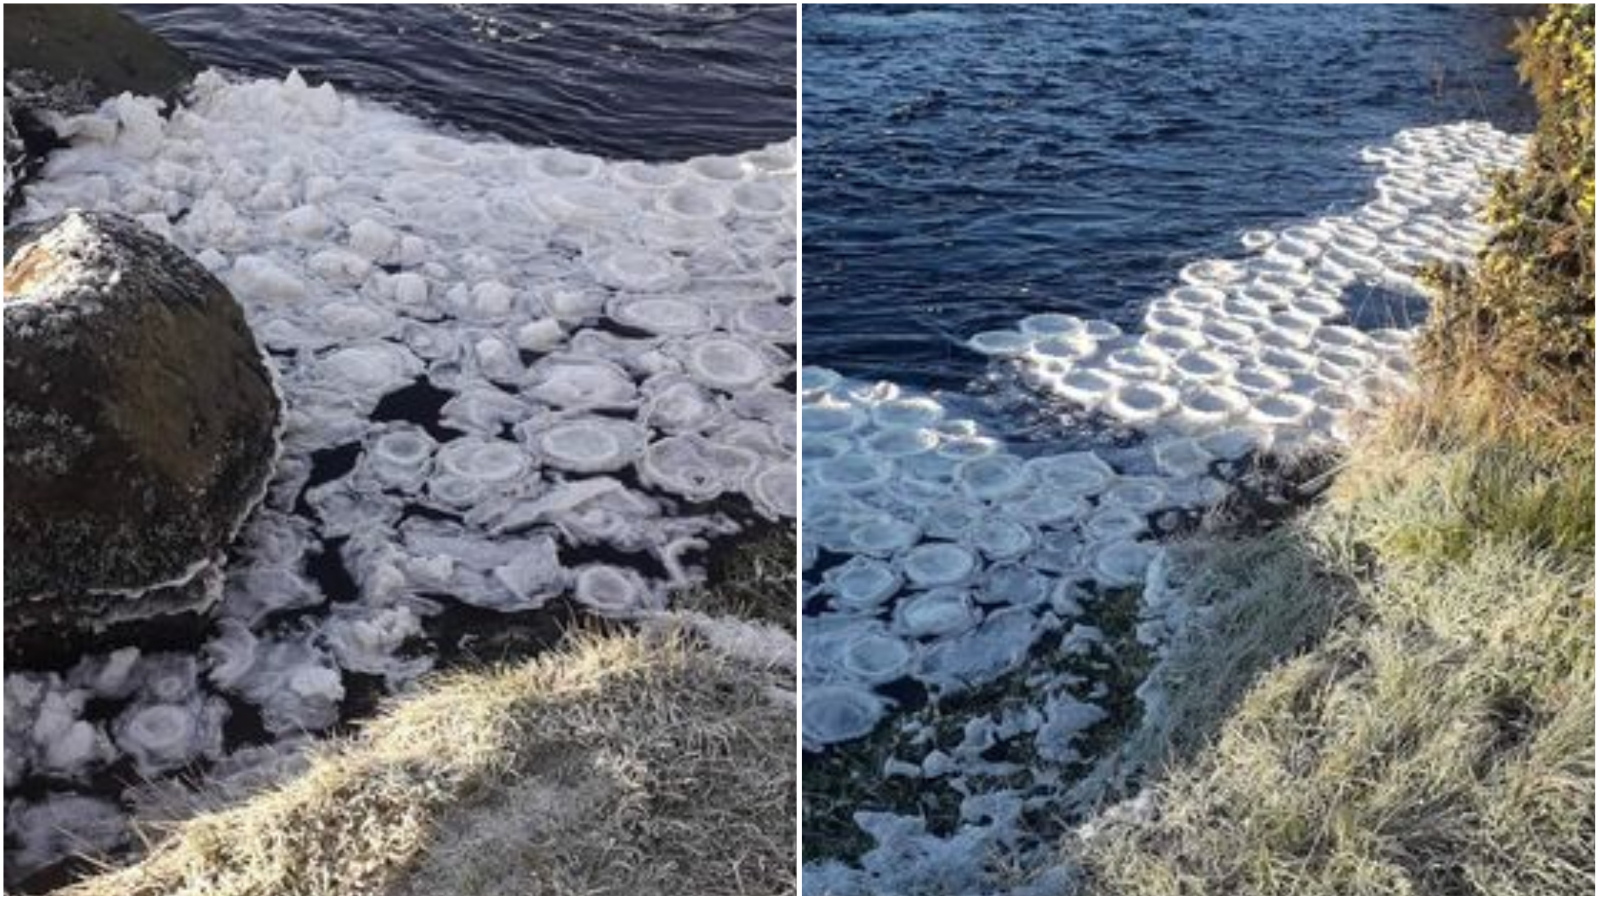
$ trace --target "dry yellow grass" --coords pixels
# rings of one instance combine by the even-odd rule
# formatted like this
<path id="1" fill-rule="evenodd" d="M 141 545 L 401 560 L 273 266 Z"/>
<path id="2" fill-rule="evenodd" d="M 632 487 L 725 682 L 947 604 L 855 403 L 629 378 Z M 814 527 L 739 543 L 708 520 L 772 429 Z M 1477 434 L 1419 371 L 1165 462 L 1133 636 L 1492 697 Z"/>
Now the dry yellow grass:
<path id="1" fill-rule="evenodd" d="M 369 722 L 359 737 L 318 750 L 305 774 L 237 806 L 152 831 L 152 849 L 141 862 L 72 885 L 71 894 L 573 894 L 792 893 L 794 866 L 794 712 L 771 698 L 774 676 L 715 654 L 676 633 L 578 638 L 563 650 L 517 666 L 442 678 Z"/>

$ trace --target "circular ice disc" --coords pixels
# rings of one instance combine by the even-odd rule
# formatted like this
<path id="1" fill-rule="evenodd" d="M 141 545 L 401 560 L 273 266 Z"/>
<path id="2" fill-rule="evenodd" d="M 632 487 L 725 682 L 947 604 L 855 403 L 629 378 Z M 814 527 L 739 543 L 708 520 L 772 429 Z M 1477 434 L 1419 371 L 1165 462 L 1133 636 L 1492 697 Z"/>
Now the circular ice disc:
<path id="1" fill-rule="evenodd" d="M 572 472 L 587 473 L 617 470 L 631 463 L 642 451 L 645 439 L 643 430 L 633 424 L 617 420 L 583 419 L 552 426 L 537 435 L 533 443 L 549 465 Z"/>
<path id="2" fill-rule="evenodd" d="M 869 690 L 855 685 L 834 684 L 808 687 L 803 694 L 801 723 L 803 737 L 808 746 L 821 747 L 862 737 L 871 732 L 887 711 L 885 702 Z"/>
<path id="3" fill-rule="evenodd" d="M 1009 454 L 997 453 L 965 461 L 957 467 L 955 475 L 957 482 L 967 496 L 980 500 L 992 500 L 1019 493 L 1027 485 L 1027 476 L 1022 459 Z"/>
<path id="4" fill-rule="evenodd" d="M 707 337 L 694 342 L 686 361 L 691 377 L 711 387 L 732 391 L 749 388 L 766 381 L 771 375 L 770 367 L 759 352 L 746 343 L 729 338 Z"/>
<path id="5" fill-rule="evenodd" d="M 1021 332 L 1006 330 L 985 331 L 974 335 L 966 342 L 970 348 L 980 353 L 993 356 L 1013 356 L 1026 352 L 1031 345 L 1031 339 Z"/>
<path id="6" fill-rule="evenodd" d="M 921 544 L 905 554 L 901 562 L 903 570 L 912 583 L 919 586 L 931 586 L 953 584 L 967 579 L 977 567 L 977 559 L 972 551 L 960 545 L 943 542 Z"/>

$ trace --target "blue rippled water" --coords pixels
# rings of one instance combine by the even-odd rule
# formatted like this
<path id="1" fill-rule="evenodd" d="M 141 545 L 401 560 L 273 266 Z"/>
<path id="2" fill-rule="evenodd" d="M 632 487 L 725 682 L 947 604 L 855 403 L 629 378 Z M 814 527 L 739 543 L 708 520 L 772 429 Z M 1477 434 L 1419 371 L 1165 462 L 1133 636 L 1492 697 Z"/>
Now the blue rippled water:
<path id="1" fill-rule="evenodd" d="M 806 7 L 803 14 L 804 146 L 803 296 L 805 361 L 861 376 L 930 387 L 958 387 L 983 370 L 983 359 L 958 346 L 973 331 L 1010 326 L 1028 312 L 1060 311 L 1128 321 L 1141 302 L 1171 285 L 1181 264 L 1228 247 L 1240 231 L 1360 203 L 1371 184 L 1356 151 L 1410 126 L 1483 118 L 1511 131 L 1531 128 L 1532 110 L 1505 45 L 1514 33 L 1512 14 L 1502 9 L 1460 6 L 970 7 Z"/>
<path id="2" fill-rule="evenodd" d="M 707 4 L 641 5 L 195 5 L 129 5 L 123 9 L 201 62 L 256 76 L 279 77 L 294 66 L 314 82 L 324 80 L 459 128 L 491 132 L 524 144 L 552 144 L 614 158 L 679 160 L 702 154 L 745 151 L 790 138 L 796 129 L 796 27 L 794 7 Z"/>

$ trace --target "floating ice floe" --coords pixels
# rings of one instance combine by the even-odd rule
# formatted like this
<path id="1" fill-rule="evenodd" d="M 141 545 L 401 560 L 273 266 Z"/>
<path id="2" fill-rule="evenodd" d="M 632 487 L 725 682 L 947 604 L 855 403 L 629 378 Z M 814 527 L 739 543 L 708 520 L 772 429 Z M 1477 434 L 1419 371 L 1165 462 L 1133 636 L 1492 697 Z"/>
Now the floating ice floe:
<path id="1" fill-rule="evenodd" d="M 152 696 L 156 670 L 132 649 L 95 664 L 92 683 L 42 672 L 7 677 L 6 785 L 41 776 L 87 787 L 99 770 L 124 757 L 150 777 L 217 758 L 229 703 L 256 706 L 267 731 L 286 740 L 333 725 L 346 695 L 345 672 L 380 676 L 397 688 L 431 667 L 426 624 L 444 599 L 506 613 L 537 609 L 563 596 L 603 616 L 654 615 L 672 589 L 700 576 L 693 555 L 754 518 L 793 519 L 798 508 L 792 344 L 795 340 L 795 142 L 673 164 L 646 164 L 440 133 L 415 118 L 301 79 L 238 81 L 205 72 L 178 108 L 125 95 L 76 120 L 25 195 L 17 219 L 39 220 L 76 207 L 134 215 L 199 260 L 230 287 L 272 360 L 287 409 L 284 453 L 265 505 L 234 550 L 210 641 L 186 657 L 193 672 L 184 692 Z M 65 796 L 8 810 L 8 864 L 31 869 L 67 848 L 35 825 L 71 819 L 101 802 Z M 354 598 L 328 598 L 311 572 L 331 559 L 348 573 Z M 443 396 L 436 421 L 400 400 L 420 390 Z M 588 562 L 611 553 L 652 555 L 660 567 Z M 90 701 L 116 689 L 116 713 L 93 716 Z M 326 461 L 353 452 L 353 464 L 329 467 Z"/>
<path id="2" fill-rule="evenodd" d="M 822 617 L 888 607 L 902 627 L 924 638 L 961 631 L 966 591 L 996 567 L 1013 564 L 1109 588 L 1139 584 L 1153 554 L 1151 519 L 1162 511 L 1214 504 L 1227 489 L 1213 474 L 1217 464 L 1267 450 L 1279 453 L 1337 442 L 1349 434 L 1346 420 L 1405 387 L 1409 341 L 1406 329 L 1355 327 L 1345 318 L 1355 295 L 1378 284 L 1414 291 L 1412 262 L 1394 248 L 1426 246 L 1437 260 L 1467 260 L 1486 234 L 1472 219 L 1487 188 L 1485 170 L 1514 163 L 1522 144 L 1485 126 L 1468 124 L 1403 132 L 1390 148 L 1367 155 L 1382 166 L 1377 198 L 1353 212 L 1243 238 L 1248 257 L 1197 261 L 1179 272 L 1180 285 L 1148 307 L 1142 334 L 1125 333 L 1109 324 L 1050 312 L 1023 317 L 1016 329 L 981 332 L 969 341 L 974 350 L 1007 360 L 1044 396 L 1136 428 L 1150 439 L 1132 454 L 1141 473 L 1120 472 L 1094 450 L 1021 458 L 984 434 L 950 426 L 942 403 L 892 385 L 860 385 L 816 366 L 800 373 L 806 499 L 819 498 L 805 538 L 815 548 L 853 557 L 821 579 Z"/>
<path id="3" fill-rule="evenodd" d="M 1143 332 L 1077 346 L 1033 325 L 1054 314 L 1038 314 L 1022 319 L 1020 331 L 985 332 L 973 338 L 974 348 L 1019 360 L 1027 382 L 1043 393 L 1145 430 L 1209 430 L 1235 425 L 1255 426 L 1260 448 L 1284 450 L 1339 441 L 1348 431 L 1348 419 L 1370 404 L 1317 405 L 1316 393 L 1363 386 L 1372 403 L 1406 390 L 1407 348 L 1341 322 L 1358 311 L 1365 296 L 1376 290 L 1416 292 L 1415 270 L 1425 263 L 1469 261 L 1487 234 L 1472 218 L 1486 193 L 1486 171 L 1515 164 L 1523 142 L 1482 125 L 1467 124 L 1402 132 L 1389 147 L 1365 155 L 1383 168 L 1375 199 L 1349 213 L 1333 215 L 1279 232 L 1249 232 L 1241 242 L 1250 255 L 1241 259 L 1197 261 L 1181 270 L 1182 285 L 1148 305 Z M 1254 396 L 1250 403 L 1239 403 L 1238 393 Z"/>
<path id="4" fill-rule="evenodd" d="M 1489 233 L 1475 218 L 1488 191 L 1488 171 L 1516 165 L 1526 142 L 1475 123 L 1406 131 L 1362 157 L 1380 170 L 1374 199 L 1350 212 L 1242 236 L 1243 255 L 1193 261 L 1174 274 L 1174 288 L 1147 304 L 1139 331 L 1058 313 L 1033 313 L 1010 328 L 979 332 L 965 345 L 1080 427 L 1067 453 L 1011 446 L 953 410 L 964 398 L 926 395 L 890 383 L 862 383 L 814 365 L 800 371 L 807 616 L 803 625 L 804 745 L 814 753 L 873 734 L 898 707 L 888 683 L 910 678 L 936 699 L 984 686 L 1021 669 L 1052 635 L 1052 650 L 1072 657 L 1106 642 L 1094 621 L 1097 598 L 1167 581 L 1160 523 L 1220 503 L 1247 457 L 1338 447 L 1373 407 L 1408 390 L 1413 323 L 1374 318 L 1365 307 L 1384 294 L 1419 295 L 1415 268 L 1427 262 L 1468 262 Z M 925 869 L 912 891 L 925 893 L 947 875 L 966 892 L 988 891 L 972 877 L 981 849 L 1016 848 L 1021 836 L 1000 810 L 1044 808 L 1056 816 L 1085 810 L 1105 793 L 1111 760 L 1094 761 L 1076 783 L 1063 782 L 1058 765 L 1086 762 L 1077 742 L 1107 715 L 1104 688 L 1065 671 L 1028 671 L 1028 691 L 1008 713 L 1007 738 L 1030 742 L 1034 758 L 1057 766 L 1033 768 L 1030 782 L 982 756 L 998 729 L 987 716 L 971 719 L 961 747 L 931 746 L 921 765 L 892 763 L 889 771 L 947 780 L 970 814 L 949 837 L 929 835 L 921 819 L 860 810 L 855 820 L 879 842 L 857 868 L 834 862 L 806 866 L 806 892 L 873 892 L 907 884 L 895 870 L 903 863 Z M 1145 598 L 1141 609 L 1165 625 L 1141 624 L 1138 635 L 1158 642 L 1183 616 L 1170 591 Z M 941 869 L 941 855 L 958 846 L 964 858 L 958 874 Z M 1006 789 L 985 789 L 981 777 L 1004 772 Z M 1160 699 L 1141 692 L 1147 715 L 1158 715 Z M 920 728 L 918 713 L 897 720 L 905 730 Z"/>
<path id="5" fill-rule="evenodd" d="M 870 732 L 884 714 L 887 703 L 867 688 L 848 685 L 823 685 L 808 688 L 802 693 L 801 709 L 803 738 L 809 745 L 820 746 L 860 737 Z"/>

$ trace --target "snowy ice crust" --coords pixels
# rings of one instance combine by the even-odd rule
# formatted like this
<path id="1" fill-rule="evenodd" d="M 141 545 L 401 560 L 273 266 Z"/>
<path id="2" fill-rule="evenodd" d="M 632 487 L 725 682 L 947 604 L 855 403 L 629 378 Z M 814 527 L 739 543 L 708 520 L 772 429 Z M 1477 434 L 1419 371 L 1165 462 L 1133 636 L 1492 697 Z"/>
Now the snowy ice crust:
<path id="1" fill-rule="evenodd" d="M 535 610 L 561 595 L 608 617 L 656 615 L 671 589 L 701 576 L 683 557 L 741 525 L 710 502 L 738 498 L 768 519 L 796 515 L 796 398 L 783 384 L 794 368 L 795 142 L 737 155 L 651 165 L 440 133 L 417 119 L 302 80 L 233 82 L 211 71 L 196 78 L 188 103 L 164 115 L 159 100 L 124 95 L 55 126 L 72 144 L 52 156 L 28 191 L 18 219 L 35 221 L 75 208 L 123 212 L 185 249 L 229 286 L 267 352 L 286 406 L 282 456 L 262 509 L 245 525 L 230 564 L 213 636 L 201 654 L 140 657 L 134 649 L 84 661 L 71 673 L 14 673 L 6 679 L 6 786 L 40 774 L 86 786 L 96 770 L 125 759 L 152 779 L 186 765 L 220 758 L 229 701 L 258 706 L 266 729 L 287 739 L 337 722 L 345 671 L 382 675 L 396 688 L 432 666 L 413 650 L 440 593 L 495 611 Z M 7 829 L 21 847 L 7 862 L 30 870 L 70 851 L 49 824 L 106 812 L 101 801 L 70 793 L 8 811 Z M 371 416 L 382 398 L 423 378 L 452 396 L 440 412 L 440 432 Z M 330 606 L 306 564 L 335 537 L 358 596 Z M 361 449 L 351 471 L 311 486 L 313 452 L 353 443 Z M 655 556 L 659 570 L 591 562 L 611 551 Z M 89 722 L 83 710 L 94 697 L 123 704 L 112 722 Z"/>
<path id="2" fill-rule="evenodd" d="M 1140 638 L 1156 645 L 1182 617 L 1181 589 L 1171 587 L 1154 525 L 1163 512 L 1203 510 L 1226 497 L 1240 461 L 1254 454 L 1293 454 L 1345 444 L 1365 413 L 1410 388 L 1412 330 L 1354 328 L 1347 309 L 1372 288 L 1419 295 L 1414 270 L 1426 261 L 1469 262 L 1490 232 L 1475 216 L 1488 192 L 1487 171 L 1516 166 L 1526 143 L 1478 122 L 1402 131 L 1389 144 L 1361 151 L 1378 172 L 1373 198 L 1357 209 L 1270 232 L 1249 232 L 1239 258 L 1197 260 L 1176 273 L 1172 290 L 1147 304 L 1139 332 L 1063 314 L 1028 315 L 1014 328 L 974 334 L 967 345 L 1015 372 L 1040 401 L 1072 410 L 1080 421 L 1138 434 L 1134 445 L 1022 458 L 940 400 L 887 383 L 866 384 L 816 366 L 801 370 L 804 595 L 809 612 L 802 630 L 803 742 L 813 752 L 869 735 L 891 714 L 896 704 L 881 685 L 908 676 L 937 698 L 991 682 L 1022 665 L 1048 632 L 1068 654 L 1102 641 L 1092 607 L 1100 591 L 1146 586 Z M 921 817 L 861 810 L 856 823 L 879 843 L 854 867 L 835 861 L 805 867 L 807 894 L 990 893 L 982 861 L 995 854 L 1026 853 L 1025 809 L 1083 812 L 1103 795 L 1115 769 L 1110 755 L 1099 760 L 1085 779 L 1068 786 L 1047 766 L 1034 767 L 1031 788 L 983 793 L 970 780 L 997 771 L 981 754 L 997 740 L 1030 736 L 1035 758 L 1046 763 L 1082 760 L 1075 741 L 1105 713 L 1093 700 L 1105 687 L 1079 675 L 1030 676 L 1029 696 L 1045 703 L 972 718 L 960 747 L 938 747 L 915 713 L 897 725 L 930 750 L 923 761 L 890 760 L 884 777 L 943 778 L 964 796 L 962 826 L 951 836 L 930 835 Z M 1066 874 L 1046 871 L 1028 889 L 1065 893 Z M 1147 717 L 1161 715 L 1148 683 L 1140 693 Z"/>

